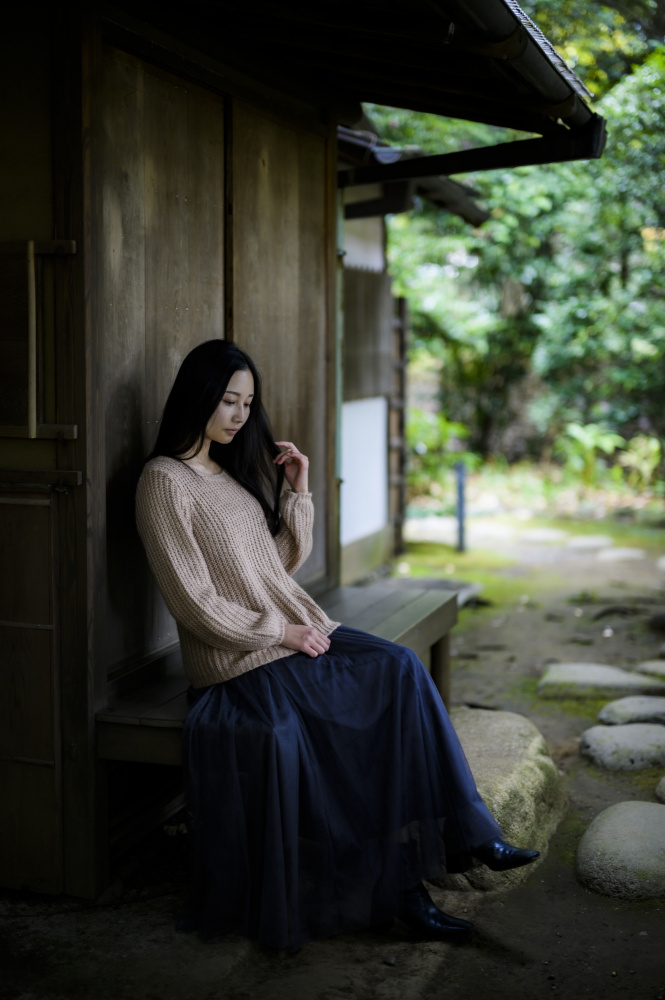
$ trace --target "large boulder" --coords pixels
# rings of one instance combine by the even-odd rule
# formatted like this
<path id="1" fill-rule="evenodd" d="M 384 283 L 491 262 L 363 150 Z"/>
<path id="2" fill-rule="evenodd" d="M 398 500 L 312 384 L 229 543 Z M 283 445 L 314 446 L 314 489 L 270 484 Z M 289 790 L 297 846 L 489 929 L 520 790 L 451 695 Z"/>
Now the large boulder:
<path id="1" fill-rule="evenodd" d="M 458 707 L 451 710 L 451 717 L 474 775 L 480 793 L 501 827 L 507 840 L 518 846 L 537 849 L 543 854 L 561 817 L 565 801 L 562 778 L 550 756 L 543 737 L 535 725 L 523 716 L 508 712 Z M 504 873 L 492 872 L 482 864 L 463 875 L 448 876 L 440 882 L 447 888 L 505 889 L 522 881 L 530 874 L 531 866 Z"/>
<path id="2" fill-rule="evenodd" d="M 665 805 L 651 802 L 629 801 L 613 805 L 595 817 L 583 835 L 577 850 L 576 867 L 578 878 L 586 888 L 604 895 L 637 900 L 665 896 Z"/>
<path id="3" fill-rule="evenodd" d="M 653 723 L 665 725 L 665 697 L 645 696 L 632 696 L 613 701 L 604 706 L 600 711 L 598 717 L 598 722 L 608 725 L 639 723 Z"/>
<path id="4" fill-rule="evenodd" d="M 659 695 L 665 696 L 665 681 L 655 677 L 648 677 L 639 673 L 632 673 L 606 664 L 572 662 L 552 664 L 548 667 L 538 684 L 537 693 L 546 698 L 560 698 L 617 697 L 640 694 Z"/>
<path id="5" fill-rule="evenodd" d="M 665 766 L 665 727 L 657 724 L 635 723 L 625 725 L 595 726 L 585 731 L 581 738 L 579 747 L 580 753 L 589 758 L 598 766 L 610 770 L 639 770 L 656 766 Z"/>

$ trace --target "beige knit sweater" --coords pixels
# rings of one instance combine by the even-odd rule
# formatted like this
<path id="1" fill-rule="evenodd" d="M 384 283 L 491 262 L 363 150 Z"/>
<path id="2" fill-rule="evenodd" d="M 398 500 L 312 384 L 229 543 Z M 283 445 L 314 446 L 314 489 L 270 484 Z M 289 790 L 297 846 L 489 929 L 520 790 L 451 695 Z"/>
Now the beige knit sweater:
<path id="1" fill-rule="evenodd" d="M 176 459 L 159 457 L 146 464 L 137 488 L 136 508 L 138 528 L 152 568 L 167 605 L 177 623 L 184 664 L 191 685 L 200 687 L 227 680 L 273 660 L 290 655 L 295 651 L 281 645 L 286 624 L 312 625 L 327 636 L 337 626 L 290 576 L 304 562 L 312 548 L 313 507 L 311 494 L 284 491 L 280 503 L 282 524 L 276 537 L 271 536 L 261 504 L 225 472 L 205 477 Z"/>

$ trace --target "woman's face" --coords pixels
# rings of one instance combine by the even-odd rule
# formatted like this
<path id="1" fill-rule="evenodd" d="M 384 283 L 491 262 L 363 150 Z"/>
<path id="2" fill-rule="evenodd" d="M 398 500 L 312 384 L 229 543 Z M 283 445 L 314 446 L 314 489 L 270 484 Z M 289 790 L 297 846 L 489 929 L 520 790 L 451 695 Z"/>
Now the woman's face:
<path id="1" fill-rule="evenodd" d="M 229 382 L 222 399 L 213 413 L 206 427 L 206 440 L 228 445 L 249 417 L 250 407 L 254 392 L 254 383 L 252 373 L 247 370 L 241 370 L 234 373 Z"/>

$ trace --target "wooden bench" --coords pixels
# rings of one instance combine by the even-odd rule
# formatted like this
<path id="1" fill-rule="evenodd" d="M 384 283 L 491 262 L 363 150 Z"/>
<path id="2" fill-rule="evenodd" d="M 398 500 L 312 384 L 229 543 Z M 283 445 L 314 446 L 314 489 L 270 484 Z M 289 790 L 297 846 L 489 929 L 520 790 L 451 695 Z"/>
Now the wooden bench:
<path id="1" fill-rule="evenodd" d="M 450 679 L 449 634 L 457 619 L 457 601 L 455 593 L 371 586 L 367 587 L 339 587 L 316 597 L 317 601 L 332 619 L 412 648 L 428 668 L 444 702 L 448 704 Z M 181 765 L 181 734 L 188 706 L 186 694 L 188 685 L 178 650 L 163 657 L 161 677 L 122 696 L 113 698 L 105 710 L 97 714 L 97 755 L 101 760 L 174 765 Z"/>

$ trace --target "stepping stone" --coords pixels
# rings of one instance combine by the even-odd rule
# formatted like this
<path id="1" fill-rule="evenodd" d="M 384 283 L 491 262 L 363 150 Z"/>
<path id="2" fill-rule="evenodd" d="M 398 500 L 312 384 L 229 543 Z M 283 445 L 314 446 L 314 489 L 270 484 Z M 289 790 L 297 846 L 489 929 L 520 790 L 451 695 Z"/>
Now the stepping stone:
<path id="1" fill-rule="evenodd" d="M 646 554 L 644 550 L 638 548 L 626 547 L 615 547 L 617 548 L 605 549 L 598 552 L 596 558 L 600 561 L 617 562 L 635 560 L 644 558 Z"/>
<path id="2" fill-rule="evenodd" d="M 599 767 L 609 770 L 634 771 L 656 766 L 665 766 L 665 726 L 647 723 L 634 723 L 629 725 L 594 726 L 584 732 L 581 738 L 579 747 L 580 753 Z"/>
<path id="3" fill-rule="evenodd" d="M 568 532 L 560 529 L 546 528 L 535 528 L 522 531 L 518 537 L 522 541 L 545 544 L 562 542 L 568 538 Z"/>
<path id="4" fill-rule="evenodd" d="M 665 775 L 658 783 L 655 790 L 655 795 L 658 801 L 665 804 Z"/>
<path id="5" fill-rule="evenodd" d="M 579 880 L 586 888 L 599 894 L 626 899 L 640 900 L 665 896 L 665 806 L 658 803 L 637 801 L 625 801 L 611 806 L 594 818 L 581 839 L 576 856 L 576 871 Z"/>
<path id="6" fill-rule="evenodd" d="M 657 678 L 649 678 L 641 674 L 628 672 L 605 664 L 572 662 L 555 664 L 548 667 L 538 684 L 537 693 L 546 698 L 569 698 L 604 697 L 613 698 L 638 694 L 665 695 L 665 681 Z"/>
<path id="7" fill-rule="evenodd" d="M 665 726 L 665 697 L 634 696 L 616 700 L 604 706 L 599 712 L 598 721 L 606 725 L 622 725 L 636 723 L 653 723 Z"/>
<path id="8" fill-rule="evenodd" d="M 630 668 L 636 673 L 665 678 L 665 660 L 661 659 L 653 660 L 643 661 Z"/>
<path id="9" fill-rule="evenodd" d="M 450 714 L 481 795 L 502 828 L 509 842 L 537 849 L 544 853 L 563 812 L 565 797 L 562 778 L 551 757 L 542 734 L 530 720 L 516 713 L 455 706 Z M 520 883 L 532 875 L 532 865 L 506 873 L 492 872 L 481 864 L 463 875 L 448 875 L 440 882 L 445 888 L 466 889 L 505 889 Z"/>
<path id="10" fill-rule="evenodd" d="M 566 547 L 574 549 L 589 550 L 605 548 L 613 546 L 613 540 L 610 536 L 596 535 L 587 535 L 583 536 L 575 536 L 570 538 L 566 543 Z"/>

